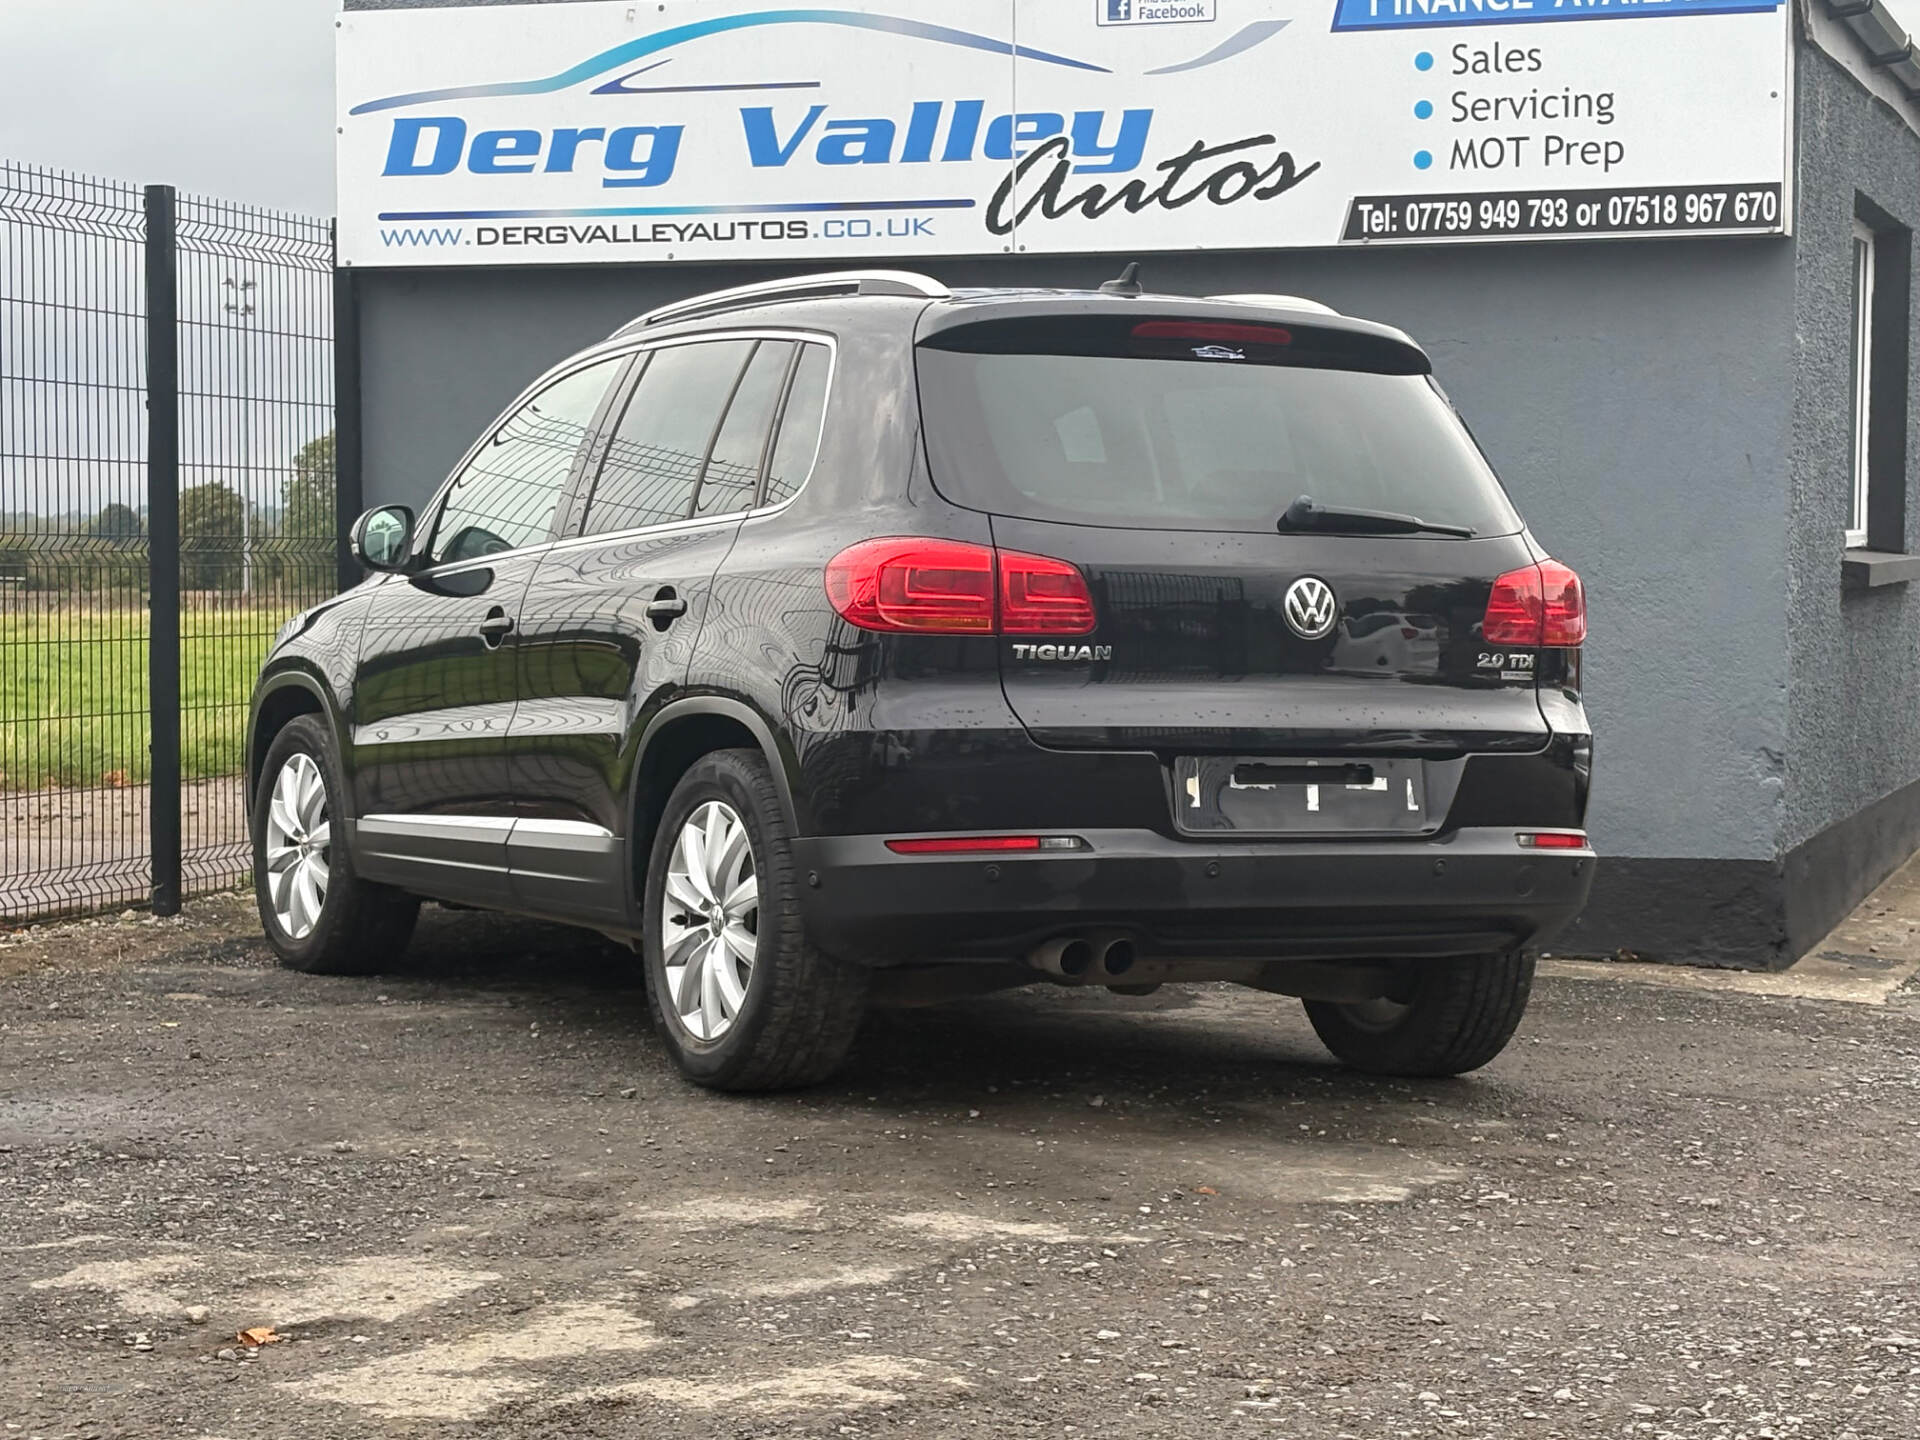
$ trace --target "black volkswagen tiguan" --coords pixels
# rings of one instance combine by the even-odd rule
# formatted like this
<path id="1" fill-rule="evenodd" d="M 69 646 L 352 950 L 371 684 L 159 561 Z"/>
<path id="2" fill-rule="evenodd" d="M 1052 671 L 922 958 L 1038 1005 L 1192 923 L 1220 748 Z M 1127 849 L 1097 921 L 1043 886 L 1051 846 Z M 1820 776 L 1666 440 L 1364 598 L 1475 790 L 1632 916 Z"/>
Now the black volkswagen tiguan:
<path id="1" fill-rule="evenodd" d="M 537 380 L 477 442 L 421 514 L 390 505 L 363 515 L 351 538 L 366 581 L 292 619 L 267 655 L 251 709 L 249 767 L 257 898 L 268 938 L 287 964 L 310 972 L 364 973 L 403 950 L 422 900 L 524 913 L 602 931 L 638 951 L 658 1029 L 685 1075 L 715 1088 L 779 1088 L 820 1080 L 840 1063 L 867 1008 L 1042 981 L 1143 994 L 1168 981 L 1227 981 L 1301 998 L 1320 1037 L 1346 1063 L 1381 1074 L 1452 1075 L 1485 1064 L 1507 1043 L 1527 1003 L 1537 947 L 1584 904 L 1595 862 L 1584 832 L 1592 742 L 1579 691 L 1586 608 L 1579 578 L 1537 546 L 1408 336 L 1291 296 L 1149 296 L 1128 276 L 1097 291 L 958 290 L 898 272 L 844 272 L 743 287 L 655 309 Z"/>

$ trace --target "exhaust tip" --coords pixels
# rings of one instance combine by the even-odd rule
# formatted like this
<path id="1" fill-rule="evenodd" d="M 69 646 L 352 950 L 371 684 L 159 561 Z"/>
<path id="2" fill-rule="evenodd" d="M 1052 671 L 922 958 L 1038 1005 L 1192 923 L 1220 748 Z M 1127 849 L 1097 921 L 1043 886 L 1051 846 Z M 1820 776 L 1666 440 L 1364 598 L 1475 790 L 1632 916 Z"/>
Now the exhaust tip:
<path id="1" fill-rule="evenodd" d="M 1111 941 L 1105 948 L 1101 957 L 1103 971 L 1111 977 L 1126 974 L 1135 964 L 1136 950 L 1133 941 L 1123 938 Z"/>
<path id="2" fill-rule="evenodd" d="M 1075 977 L 1085 974 L 1093 963 L 1094 955 L 1092 946 L 1086 940 L 1076 939 L 1066 943 L 1059 952 L 1058 965 L 1061 973 L 1067 976 Z"/>

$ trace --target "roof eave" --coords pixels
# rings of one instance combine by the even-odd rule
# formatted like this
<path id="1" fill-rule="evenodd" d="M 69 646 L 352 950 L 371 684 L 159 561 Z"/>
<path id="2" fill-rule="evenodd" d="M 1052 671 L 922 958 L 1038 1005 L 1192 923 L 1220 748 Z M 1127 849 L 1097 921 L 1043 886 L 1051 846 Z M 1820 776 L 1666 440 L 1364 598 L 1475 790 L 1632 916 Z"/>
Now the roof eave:
<path id="1" fill-rule="evenodd" d="M 1920 57 L 1913 39 L 1881 0 L 1818 0 L 1826 14 L 1852 35 L 1861 56 L 1869 67 L 1884 74 L 1899 86 L 1910 106 L 1920 106 Z"/>

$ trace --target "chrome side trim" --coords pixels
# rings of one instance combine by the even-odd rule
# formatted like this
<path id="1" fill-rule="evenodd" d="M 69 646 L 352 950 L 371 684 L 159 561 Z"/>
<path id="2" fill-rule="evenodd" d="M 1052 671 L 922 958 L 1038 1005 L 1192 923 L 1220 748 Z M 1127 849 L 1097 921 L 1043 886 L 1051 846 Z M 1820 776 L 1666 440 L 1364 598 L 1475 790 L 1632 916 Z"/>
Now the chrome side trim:
<path id="1" fill-rule="evenodd" d="M 626 540 L 651 538 L 657 536 L 718 526 L 725 523 L 736 523 L 751 511 L 737 510 L 719 514 L 695 517 L 618 531 L 572 536 L 550 542 L 541 548 L 546 551 L 567 551 L 591 545 L 616 544 Z"/>
<path id="2" fill-rule="evenodd" d="M 602 826 L 586 822 L 562 820 L 520 818 L 515 823 L 515 836 L 534 834 L 607 840 L 613 839 L 613 832 Z"/>
<path id="3" fill-rule="evenodd" d="M 626 921 L 628 884 L 625 843 L 603 826 L 581 821 L 486 815 L 376 813 L 365 816 L 353 826 L 351 839 L 357 863 L 369 878 L 418 889 L 431 896 L 494 908 L 530 907 L 537 912 L 576 923 Z"/>
<path id="4" fill-rule="evenodd" d="M 478 829 L 482 830 L 517 831 L 521 833 L 599 839 L 613 839 L 613 832 L 602 826 L 586 822 L 504 816 L 447 814 L 443 813 L 373 813 L 361 817 L 360 824 L 374 823 L 404 830 Z"/>
<path id="5" fill-rule="evenodd" d="M 436 831 L 450 829 L 472 829 L 510 831 L 516 823 L 515 817 L 419 813 L 408 814 L 376 813 L 361 817 L 360 824 L 371 823 L 390 826 L 402 831 L 411 830 Z"/>

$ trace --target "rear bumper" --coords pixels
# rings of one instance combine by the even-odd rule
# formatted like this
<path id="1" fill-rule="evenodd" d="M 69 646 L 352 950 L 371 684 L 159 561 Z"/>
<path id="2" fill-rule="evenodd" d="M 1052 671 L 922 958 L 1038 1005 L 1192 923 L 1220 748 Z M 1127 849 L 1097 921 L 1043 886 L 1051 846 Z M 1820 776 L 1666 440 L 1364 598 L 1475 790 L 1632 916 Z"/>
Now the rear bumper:
<path id="1" fill-rule="evenodd" d="M 821 948 L 846 959 L 872 965 L 1017 958 L 1049 938 L 1111 928 L 1133 934 L 1143 954 L 1179 958 L 1408 958 L 1477 953 L 1542 942 L 1577 915 L 1589 894 L 1596 860 L 1590 850 L 1544 852 L 1520 848 L 1511 826 L 1461 830 L 1431 840 L 1197 844 L 1142 830 L 1080 830 L 1090 852 L 899 856 L 874 835 L 802 838 L 795 842 L 809 935 Z"/>

